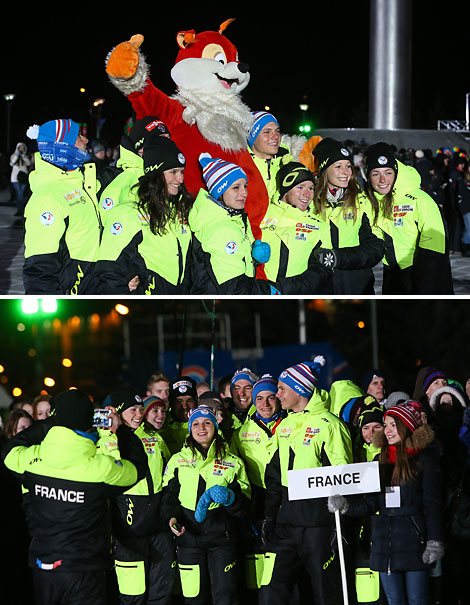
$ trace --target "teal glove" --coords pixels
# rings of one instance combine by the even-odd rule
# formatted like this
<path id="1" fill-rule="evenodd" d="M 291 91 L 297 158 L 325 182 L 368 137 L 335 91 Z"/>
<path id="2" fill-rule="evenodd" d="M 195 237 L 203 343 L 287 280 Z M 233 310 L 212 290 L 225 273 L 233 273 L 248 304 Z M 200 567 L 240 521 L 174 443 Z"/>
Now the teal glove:
<path id="1" fill-rule="evenodd" d="M 255 261 L 261 264 L 266 263 L 269 261 L 271 254 L 271 250 L 270 246 L 267 242 L 263 242 L 260 240 L 256 240 L 252 245 L 252 256 Z"/>

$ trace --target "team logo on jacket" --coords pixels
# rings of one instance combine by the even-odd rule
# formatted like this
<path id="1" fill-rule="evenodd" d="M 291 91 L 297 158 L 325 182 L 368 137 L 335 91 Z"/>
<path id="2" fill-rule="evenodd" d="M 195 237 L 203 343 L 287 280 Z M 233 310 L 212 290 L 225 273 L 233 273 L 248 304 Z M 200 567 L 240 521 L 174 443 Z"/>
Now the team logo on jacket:
<path id="1" fill-rule="evenodd" d="M 238 247 L 236 243 L 237 242 L 231 241 L 226 244 L 225 249 L 226 253 L 231 255 L 236 253 L 238 248 Z"/>
<path id="2" fill-rule="evenodd" d="M 309 446 L 311 443 L 312 438 L 318 433 L 320 432 L 320 428 L 314 428 L 308 427 L 306 430 L 302 445 Z"/>
<path id="3" fill-rule="evenodd" d="M 123 229 L 123 225 L 121 223 L 117 222 L 116 222 L 111 225 L 110 231 L 112 235 L 117 235 L 121 233 Z"/>
<path id="4" fill-rule="evenodd" d="M 54 214 L 48 211 L 44 212 L 40 215 L 40 220 L 41 224 L 45 226 L 49 226 L 52 225 L 55 219 Z"/>
<path id="5" fill-rule="evenodd" d="M 112 198 L 108 197 L 106 197 L 106 198 L 102 200 L 101 205 L 102 209 L 106 211 L 111 209 L 114 205 L 114 201 Z"/>

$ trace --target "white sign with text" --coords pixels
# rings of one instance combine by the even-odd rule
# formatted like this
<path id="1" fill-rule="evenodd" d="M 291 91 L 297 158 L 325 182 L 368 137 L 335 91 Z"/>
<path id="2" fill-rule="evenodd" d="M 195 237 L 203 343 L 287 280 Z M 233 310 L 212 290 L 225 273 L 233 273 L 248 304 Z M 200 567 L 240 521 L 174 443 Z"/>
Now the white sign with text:
<path id="1" fill-rule="evenodd" d="M 376 492 L 380 491 L 380 482 L 378 461 L 372 462 L 356 463 L 352 464 L 293 470 L 287 472 L 288 490 L 289 500 L 297 500 L 326 497 L 333 495 L 351 495 Z"/>

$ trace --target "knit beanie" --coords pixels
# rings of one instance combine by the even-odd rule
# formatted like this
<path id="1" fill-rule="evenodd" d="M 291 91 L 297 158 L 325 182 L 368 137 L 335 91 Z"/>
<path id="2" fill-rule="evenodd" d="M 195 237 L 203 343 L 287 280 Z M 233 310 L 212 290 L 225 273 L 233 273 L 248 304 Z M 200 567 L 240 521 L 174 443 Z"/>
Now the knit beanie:
<path id="1" fill-rule="evenodd" d="M 276 394 L 277 392 L 277 381 L 269 374 L 265 374 L 254 384 L 252 394 L 253 401 L 255 401 L 256 395 L 261 392 L 266 391 Z"/>
<path id="2" fill-rule="evenodd" d="M 359 416 L 358 421 L 358 426 L 361 430 L 363 426 L 369 423 L 375 422 L 383 424 L 384 410 L 382 406 L 375 404 L 370 404 L 365 406 Z"/>
<path id="3" fill-rule="evenodd" d="M 145 139 L 150 135 L 162 136 L 163 135 L 171 135 L 166 125 L 161 121 L 154 117 L 146 117 L 135 122 L 130 131 L 128 136 L 130 141 L 135 152 L 137 152 L 143 147 Z"/>
<path id="4" fill-rule="evenodd" d="M 241 370 L 236 371 L 234 375 L 231 380 L 231 392 L 233 387 L 237 381 L 243 379 L 248 381 L 254 386 L 257 381 L 257 376 L 248 368 L 244 368 Z"/>
<path id="5" fill-rule="evenodd" d="M 371 381 L 375 378 L 385 378 L 383 373 L 380 370 L 376 369 L 370 369 L 363 374 L 361 380 L 361 386 L 366 393 Z"/>
<path id="6" fill-rule="evenodd" d="M 49 121 L 40 126 L 36 125 L 29 127 L 27 131 L 27 136 L 31 139 L 35 139 L 39 142 L 58 143 L 63 143 L 74 146 L 79 134 L 79 125 L 70 119 L 59 119 L 55 120 Z"/>
<path id="7" fill-rule="evenodd" d="M 410 399 L 410 395 L 405 392 L 401 391 L 395 391 L 389 394 L 384 403 L 385 408 L 388 409 L 392 407 L 397 404 L 405 402 Z"/>
<path id="8" fill-rule="evenodd" d="M 153 173 L 162 173 L 167 170 L 175 168 L 185 168 L 186 164 L 185 157 L 176 145 L 173 140 L 157 135 L 152 135 L 144 140 L 143 148 L 144 174 Z"/>
<path id="9" fill-rule="evenodd" d="M 322 356 L 316 356 L 313 362 L 305 362 L 289 367 L 280 374 L 279 380 L 286 384 L 296 392 L 302 396 L 308 399 L 312 396 L 317 384 L 321 368 L 325 363 L 325 358 Z"/>
<path id="10" fill-rule="evenodd" d="M 320 174 L 324 172 L 329 166 L 338 161 L 345 160 L 349 160 L 352 164 L 353 157 L 350 151 L 340 142 L 332 138 L 326 137 L 317 144 L 313 150 L 313 153 L 317 160 Z"/>
<path id="11" fill-rule="evenodd" d="M 199 162 L 202 168 L 202 175 L 207 187 L 209 194 L 216 199 L 219 199 L 223 194 L 233 183 L 241 178 L 247 179 L 247 175 L 239 166 L 221 159 L 215 159 L 205 152 L 199 155 Z"/>
<path id="12" fill-rule="evenodd" d="M 261 131 L 267 124 L 271 122 L 275 122 L 279 126 L 278 120 L 270 113 L 265 111 L 256 111 L 252 113 L 254 121 L 247 140 L 248 144 L 252 149 L 255 142 Z"/>
<path id="13" fill-rule="evenodd" d="M 75 146 L 79 133 L 79 125 L 70 119 L 58 119 L 47 122 L 41 126 L 36 125 L 29 127 L 26 134 L 30 139 L 37 140 L 37 147 L 41 157 L 45 161 L 67 171 L 74 170 L 80 167 L 86 162 L 90 161 L 90 155 L 87 151 Z"/>
<path id="14" fill-rule="evenodd" d="M 110 394 L 109 401 L 109 405 L 113 406 L 118 414 L 122 414 L 126 410 L 134 406 L 143 404 L 141 397 L 133 391 L 128 389 L 121 389 L 115 391 Z"/>
<path id="15" fill-rule="evenodd" d="M 84 392 L 78 389 L 72 389 L 59 394 L 51 400 L 51 407 L 54 407 L 54 415 L 56 419 L 56 424 L 74 430 L 86 432 L 92 427 L 94 409 L 93 404 L 89 396 Z"/>
<path id="16" fill-rule="evenodd" d="M 368 177 L 371 171 L 376 168 L 392 168 L 396 174 L 398 171 L 398 166 L 394 151 L 394 149 L 388 144 L 384 142 L 379 142 L 369 147 L 365 153 L 366 159 L 365 168 L 366 176 Z"/>
<path id="17" fill-rule="evenodd" d="M 384 418 L 391 415 L 402 420 L 405 424 L 412 432 L 417 429 L 420 421 L 419 413 L 414 407 L 406 403 L 402 403 L 388 409 L 384 414 Z"/>
<path id="18" fill-rule="evenodd" d="M 429 368 L 425 374 L 423 378 L 423 392 L 426 393 L 426 392 L 433 381 L 437 379 L 443 379 L 447 380 L 445 373 L 435 368 Z"/>
<path id="19" fill-rule="evenodd" d="M 195 380 L 189 376 L 182 376 L 181 378 L 174 380 L 170 383 L 169 396 L 169 400 L 172 401 L 176 399 L 180 395 L 193 397 L 196 402 L 198 398 L 197 395 L 197 384 Z"/>
<path id="20" fill-rule="evenodd" d="M 144 412 L 144 417 L 148 415 L 148 414 L 153 408 L 157 407 L 161 407 L 165 408 L 166 406 L 164 401 L 158 397 L 156 396 L 149 396 L 143 399 Z"/>
<path id="21" fill-rule="evenodd" d="M 286 193 L 296 186 L 303 182 L 308 181 L 314 182 L 314 174 L 302 164 L 298 162 L 289 162 L 289 163 L 282 165 L 278 171 L 277 176 L 277 185 L 279 193 L 279 197 L 282 199 Z"/>
<path id="22" fill-rule="evenodd" d="M 189 411 L 188 416 L 188 431 L 190 435 L 192 426 L 195 419 L 200 418 L 206 418 L 210 420 L 214 425 L 217 432 L 218 430 L 218 425 L 214 410 L 212 407 L 205 405 L 201 405 Z"/>

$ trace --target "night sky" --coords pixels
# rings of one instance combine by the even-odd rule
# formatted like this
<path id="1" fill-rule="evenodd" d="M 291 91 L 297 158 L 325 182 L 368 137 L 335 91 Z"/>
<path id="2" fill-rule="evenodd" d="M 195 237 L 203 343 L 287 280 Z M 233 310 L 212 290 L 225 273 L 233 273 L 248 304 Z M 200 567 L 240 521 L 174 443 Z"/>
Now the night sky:
<path id="1" fill-rule="evenodd" d="M 12 18 L 4 18 L 0 46 L 2 65 L 0 85 L 2 94 L 13 92 L 17 95 L 12 107 L 12 146 L 18 140 L 25 140 L 25 131 L 29 125 L 60 117 L 71 117 L 77 121 L 90 123 L 90 102 L 97 97 L 105 97 L 103 135 L 110 144 L 118 144 L 126 121 L 132 112 L 128 101 L 108 82 L 104 69 L 104 61 L 109 50 L 135 33 L 143 33 L 145 40 L 142 48 L 151 66 L 152 81 L 170 95 L 175 88 L 169 74 L 177 53 L 176 33 L 181 30 L 214 30 L 227 18 L 236 17 L 225 33 L 238 48 L 240 60 L 250 65 L 251 81 L 242 94 L 243 101 L 253 110 L 269 105 L 280 121 L 283 132 L 296 133 L 301 117 L 298 107 L 305 95 L 310 106 L 308 117 L 315 127 L 368 127 L 369 1 L 300 4 L 290 12 L 283 4 L 280 10 L 268 5 L 248 13 L 230 9 L 189 10 L 183 5 L 164 8 L 174 10 L 174 18 L 160 18 L 161 5 L 145 3 L 146 9 L 138 12 L 133 4 L 127 11 L 113 4 L 84 3 L 72 6 L 63 5 L 63 12 L 45 7 L 29 9 L 11 7 Z M 465 95 L 470 89 L 466 59 L 467 28 L 465 14 L 458 15 L 458 5 L 464 10 L 465 2 L 456 2 L 446 10 L 441 2 L 437 11 L 430 3 L 414 0 L 412 123 L 413 128 L 435 128 L 438 118 L 465 119 Z M 3 133 L 6 120 L 5 103 L 2 99 L 0 117 Z M 78 92 L 83 85 L 87 93 Z"/>

